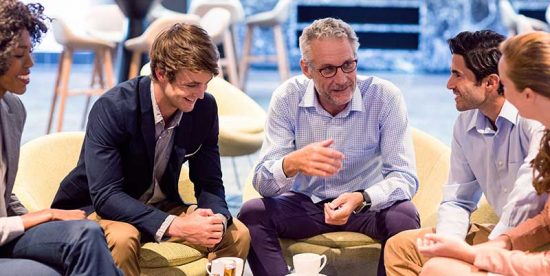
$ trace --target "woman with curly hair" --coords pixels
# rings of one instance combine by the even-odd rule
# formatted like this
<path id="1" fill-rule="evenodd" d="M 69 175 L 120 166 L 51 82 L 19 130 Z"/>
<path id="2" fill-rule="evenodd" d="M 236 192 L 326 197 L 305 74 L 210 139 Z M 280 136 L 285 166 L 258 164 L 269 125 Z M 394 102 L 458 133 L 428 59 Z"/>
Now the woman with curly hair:
<path id="1" fill-rule="evenodd" d="M 527 220 L 494 240 L 478 246 L 470 246 L 463 242 L 448 237 L 437 235 L 427 235 L 418 241 L 418 247 L 420 252 L 433 258 L 428 261 L 422 271 L 421 275 L 483 275 L 489 273 L 496 273 L 500 275 L 550 275 L 550 251 L 530 253 L 545 245 L 550 243 L 550 200 L 548 200 L 545 207 L 539 215 Z M 550 34 L 545 32 L 532 32 L 510 38 L 501 45 L 502 56 L 499 62 L 499 71 L 506 98 L 515 106 L 523 117 L 540 121 L 547 128 L 541 141 L 539 153 L 532 162 L 533 168 L 533 184 L 538 194 L 546 196 L 550 193 L 550 54 Z"/>
<path id="2" fill-rule="evenodd" d="M 0 5 L 0 274 L 7 275 L 122 275 L 112 259 L 101 229 L 95 222 L 85 220 L 85 213 L 80 210 L 70 210 L 48 209 L 30 213 L 25 209 L 12 192 L 18 164 L 21 135 L 26 115 L 24 107 L 17 96 L 24 93 L 29 82 L 30 68 L 34 65 L 31 55 L 33 47 L 47 30 L 45 22 L 48 18 L 43 15 L 43 7 L 39 4 L 24 4 L 15 0 L 1 0 Z"/>

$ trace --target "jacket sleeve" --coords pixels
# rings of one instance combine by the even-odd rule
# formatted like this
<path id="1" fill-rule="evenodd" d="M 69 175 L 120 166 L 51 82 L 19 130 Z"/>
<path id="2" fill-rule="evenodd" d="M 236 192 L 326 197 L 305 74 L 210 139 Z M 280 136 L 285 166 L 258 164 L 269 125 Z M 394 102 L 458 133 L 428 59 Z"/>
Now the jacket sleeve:
<path id="1" fill-rule="evenodd" d="M 206 130 L 205 137 L 202 143 L 200 150 L 189 159 L 189 164 L 190 180 L 195 184 L 195 193 L 198 203 L 198 207 L 211 209 L 215 213 L 223 214 L 228 220 L 228 225 L 232 224 L 232 218 L 225 200 L 225 192 L 222 180 L 222 176 L 218 143 L 219 124 L 218 121 L 217 107 L 215 101 L 212 96 L 208 96 L 204 99 L 208 99 L 208 108 L 205 108 L 209 113 L 203 116 L 208 116 L 209 120 L 203 120 L 211 123 L 202 125 Z"/>

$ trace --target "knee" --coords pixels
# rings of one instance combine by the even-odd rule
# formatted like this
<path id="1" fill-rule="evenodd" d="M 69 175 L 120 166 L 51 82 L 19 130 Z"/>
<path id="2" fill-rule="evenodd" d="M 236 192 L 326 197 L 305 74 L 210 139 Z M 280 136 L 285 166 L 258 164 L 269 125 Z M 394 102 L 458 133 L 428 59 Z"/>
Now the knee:
<path id="1" fill-rule="evenodd" d="M 246 259 L 250 247 L 251 239 L 250 233 L 247 227 L 241 222 L 237 219 L 233 217 L 233 223 L 231 227 L 230 225 L 231 236 L 233 240 L 232 243 L 235 248 L 236 248 L 238 257 L 243 258 L 241 259 Z"/>
<path id="2" fill-rule="evenodd" d="M 265 205 L 262 199 L 253 199 L 248 201 L 243 204 L 237 217 L 243 223 L 250 228 L 255 226 L 259 224 L 265 216 L 266 210 Z"/>
<path id="3" fill-rule="evenodd" d="M 234 217 L 233 221 L 233 225 L 235 228 L 235 233 L 236 231 L 235 238 L 235 243 L 244 245 L 248 246 L 249 245 L 251 240 L 249 231 L 247 227 L 240 221 Z"/>
<path id="4" fill-rule="evenodd" d="M 428 276 L 433 275 L 448 275 L 450 271 L 449 272 L 448 262 L 446 258 L 436 257 L 427 261 L 422 268 L 420 275 Z"/>
<path id="5" fill-rule="evenodd" d="M 388 213 L 386 218 L 388 227 L 389 237 L 406 230 L 414 229 L 418 229 L 420 226 L 420 220 L 418 212 L 414 204 L 410 201 L 403 201 L 391 207 Z"/>
<path id="6" fill-rule="evenodd" d="M 388 239 L 385 245 L 384 249 L 385 259 L 388 258 L 391 262 L 391 258 L 395 257 L 404 256 L 406 251 L 413 249 L 414 250 L 417 248 L 415 243 L 418 232 L 417 230 L 408 230 L 399 233 L 395 235 Z"/>
<path id="7" fill-rule="evenodd" d="M 76 243 L 76 240 L 81 241 L 87 241 L 94 242 L 104 241 L 105 237 L 103 231 L 100 226 L 96 222 L 88 220 L 77 220 L 73 221 L 66 221 L 69 228 L 68 234 L 73 237 Z"/>
<path id="8" fill-rule="evenodd" d="M 140 248 L 140 235 L 139 231 L 135 227 L 130 224 L 122 222 L 117 222 L 115 227 L 110 228 L 106 235 L 110 249 L 114 252 L 116 251 L 133 252 L 137 253 Z"/>

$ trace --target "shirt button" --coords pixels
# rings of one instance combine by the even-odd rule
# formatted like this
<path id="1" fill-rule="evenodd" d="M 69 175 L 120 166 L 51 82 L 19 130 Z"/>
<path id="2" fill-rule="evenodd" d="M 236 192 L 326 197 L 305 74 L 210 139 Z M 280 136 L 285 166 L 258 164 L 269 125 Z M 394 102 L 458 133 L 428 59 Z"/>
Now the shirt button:
<path id="1" fill-rule="evenodd" d="M 503 191 L 505 193 L 509 192 L 508 191 L 507 188 L 504 188 Z"/>
<path id="2" fill-rule="evenodd" d="M 502 167 L 503 166 L 503 162 L 501 161 L 499 161 L 498 164 L 499 167 Z"/>

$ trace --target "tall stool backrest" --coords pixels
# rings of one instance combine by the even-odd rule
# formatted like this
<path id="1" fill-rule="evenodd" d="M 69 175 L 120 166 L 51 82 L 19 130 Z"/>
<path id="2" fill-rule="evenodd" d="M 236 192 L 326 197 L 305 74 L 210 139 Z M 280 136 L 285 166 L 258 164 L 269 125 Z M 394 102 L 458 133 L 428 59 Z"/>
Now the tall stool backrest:
<path id="1" fill-rule="evenodd" d="M 216 8 L 223 8 L 229 11 L 231 15 L 231 24 L 238 22 L 243 21 L 245 16 L 244 9 L 242 5 L 239 0 L 193 0 L 189 9 L 189 13 L 198 15 L 202 17 L 211 9 Z"/>
<path id="2" fill-rule="evenodd" d="M 199 21 L 199 17 L 195 15 L 183 14 L 179 15 L 172 15 L 159 18 L 151 23 L 151 25 L 145 30 L 143 34 L 137 37 L 127 40 L 124 45 L 128 50 L 132 51 L 132 58 L 128 78 L 134 78 L 137 74 L 139 70 L 141 61 L 141 55 L 149 52 L 154 40 L 159 33 L 177 23 L 184 23 L 197 25 Z"/>
<path id="3" fill-rule="evenodd" d="M 107 5 L 98 5 L 91 7 L 90 11 L 86 14 L 85 21 L 85 26 L 86 32 L 92 36 L 109 41 L 118 43 L 122 41 L 125 33 L 126 19 L 124 15 L 118 6 L 114 4 L 109 4 Z"/>
<path id="4" fill-rule="evenodd" d="M 239 80 L 237 65 L 237 60 L 233 38 L 231 34 L 231 13 L 225 8 L 216 7 L 211 9 L 201 18 L 200 23 L 201 27 L 206 30 L 206 31 L 212 39 L 213 43 L 217 45 L 222 45 L 224 54 L 219 61 L 220 72 L 223 76 L 223 69 L 226 69 L 229 80 L 233 85 L 238 86 Z"/>

